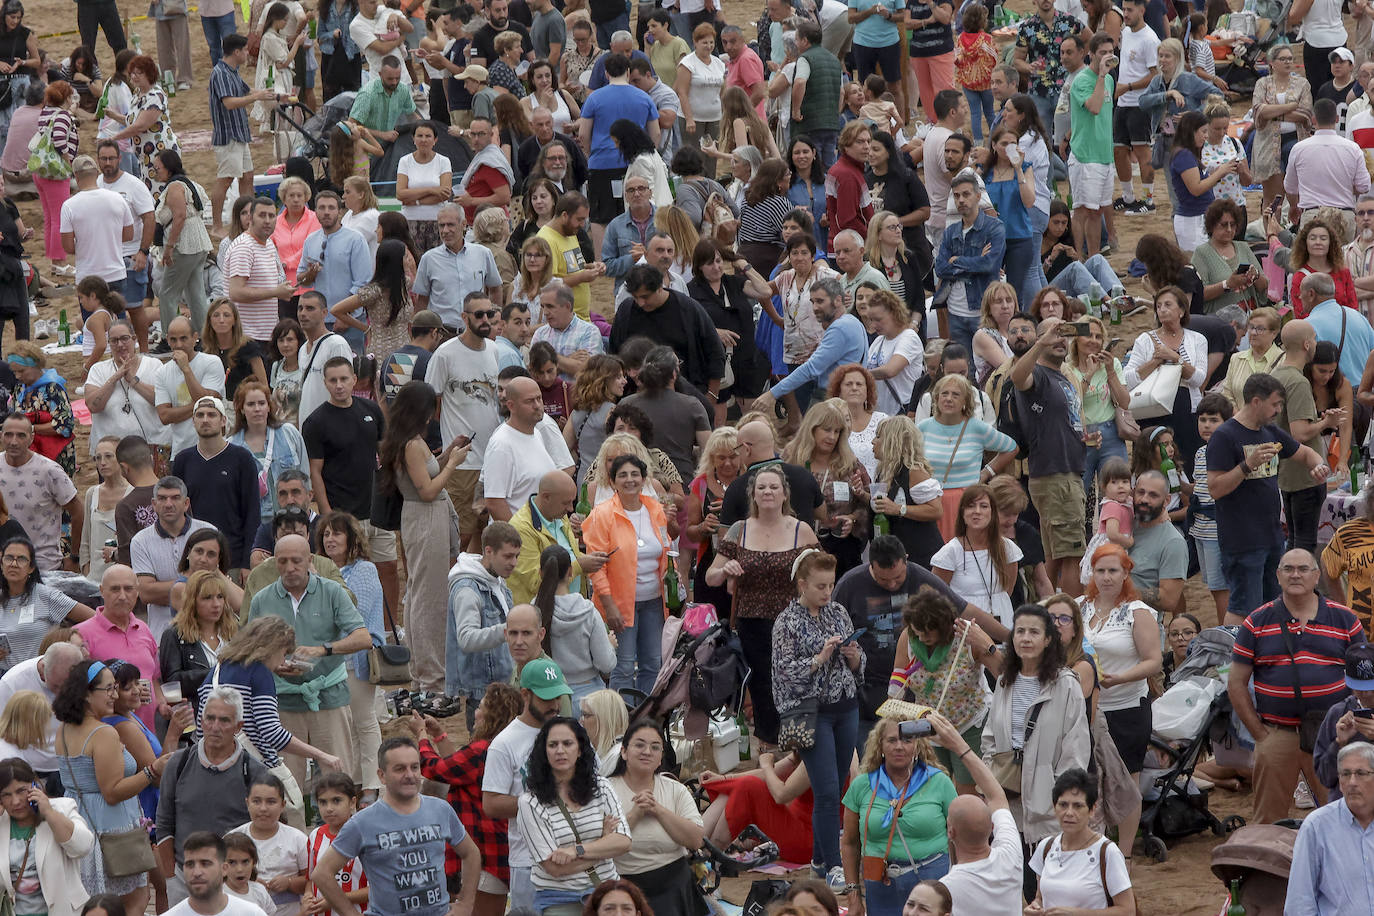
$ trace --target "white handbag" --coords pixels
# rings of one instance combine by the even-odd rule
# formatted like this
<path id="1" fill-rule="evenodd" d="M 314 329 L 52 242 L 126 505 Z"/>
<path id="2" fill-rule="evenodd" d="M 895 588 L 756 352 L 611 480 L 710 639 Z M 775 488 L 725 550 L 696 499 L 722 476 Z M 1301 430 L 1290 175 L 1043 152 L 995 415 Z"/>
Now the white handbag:
<path id="1" fill-rule="evenodd" d="M 1131 392 L 1129 411 L 1134 420 L 1141 421 L 1168 415 L 1172 413 L 1179 386 L 1182 382 L 1182 363 L 1163 364 L 1136 385 Z M 1159 337 L 1152 331 L 1148 335 L 1159 344 Z"/>

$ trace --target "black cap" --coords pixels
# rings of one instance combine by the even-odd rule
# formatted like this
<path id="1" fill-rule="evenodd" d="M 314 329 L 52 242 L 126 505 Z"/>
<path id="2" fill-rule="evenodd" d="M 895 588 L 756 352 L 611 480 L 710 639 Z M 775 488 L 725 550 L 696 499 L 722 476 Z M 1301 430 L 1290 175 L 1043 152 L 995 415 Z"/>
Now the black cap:
<path id="1" fill-rule="evenodd" d="M 1360 643 L 1348 647 L 1345 656 L 1345 669 L 1347 686 L 1355 690 L 1374 691 L 1374 644 Z"/>

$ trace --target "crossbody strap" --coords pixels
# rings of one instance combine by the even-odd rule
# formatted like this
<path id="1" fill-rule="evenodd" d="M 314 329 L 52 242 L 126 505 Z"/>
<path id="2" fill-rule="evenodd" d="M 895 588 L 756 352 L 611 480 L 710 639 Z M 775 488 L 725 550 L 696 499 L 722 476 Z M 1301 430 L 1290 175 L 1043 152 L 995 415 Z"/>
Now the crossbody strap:
<path id="1" fill-rule="evenodd" d="M 947 485 L 948 477 L 952 467 L 952 463 L 958 453 L 958 450 L 969 424 L 970 418 L 966 418 L 961 427 L 959 435 L 953 448 L 951 451 L 949 459 L 941 481 L 942 485 Z"/>
<path id="2" fill-rule="evenodd" d="M 1347 323 L 1347 315 L 1345 305 L 1340 305 L 1341 317 L 1341 327 L 1340 338 L 1338 344 L 1338 361 L 1343 350 L 1344 341 L 1346 337 Z"/>
<path id="3" fill-rule="evenodd" d="M 1301 692 L 1300 679 L 1296 658 L 1295 645 L 1292 634 L 1288 627 L 1287 620 L 1280 623 L 1286 651 L 1290 659 L 1291 666 L 1290 670 L 1294 695 L 1301 711 L 1305 705 Z"/>
<path id="4" fill-rule="evenodd" d="M 312 349 L 311 357 L 307 363 L 305 370 L 302 376 L 302 385 L 308 380 L 311 369 L 324 341 L 332 336 L 337 336 L 336 333 L 331 331 L 322 336 Z"/>
<path id="5" fill-rule="evenodd" d="M 582 845 L 582 839 L 568 808 L 560 795 L 555 794 L 555 798 L 557 805 L 573 834 L 576 844 Z M 589 866 L 585 869 L 585 873 L 594 886 L 600 883 L 600 878 L 594 867 Z"/>

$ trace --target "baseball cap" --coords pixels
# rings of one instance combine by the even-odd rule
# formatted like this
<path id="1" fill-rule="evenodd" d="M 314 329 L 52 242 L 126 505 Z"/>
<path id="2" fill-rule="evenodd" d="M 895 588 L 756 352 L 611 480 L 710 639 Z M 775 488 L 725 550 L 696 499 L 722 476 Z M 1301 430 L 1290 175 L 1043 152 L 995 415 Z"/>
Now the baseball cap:
<path id="1" fill-rule="evenodd" d="M 220 398 L 208 395 L 200 398 L 193 404 L 193 412 L 201 406 L 209 406 L 214 408 L 223 416 L 228 416 L 224 402 Z"/>
<path id="2" fill-rule="evenodd" d="M 1348 646 L 1345 655 L 1345 674 L 1347 686 L 1352 689 L 1366 691 L 1374 690 L 1374 644 L 1364 643 Z"/>
<path id="3" fill-rule="evenodd" d="M 1344 47 L 1338 47 L 1331 51 L 1328 56 L 1329 62 L 1333 62 L 1337 59 L 1343 59 L 1353 65 L 1355 61 L 1353 53 L 1348 49 Z"/>
<path id="4" fill-rule="evenodd" d="M 486 67 L 479 65 L 470 65 L 453 77 L 458 80 L 473 79 L 484 84 L 489 81 L 489 74 Z"/>
<path id="5" fill-rule="evenodd" d="M 74 158 L 72 166 L 74 173 L 98 172 L 99 168 L 95 160 L 91 157 L 87 155 L 81 155 Z"/>
<path id="6" fill-rule="evenodd" d="M 521 672 L 520 688 L 531 690 L 539 699 L 550 700 L 563 696 L 571 696 L 572 692 L 566 683 L 564 676 L 559 666 L 549 658 L 537 658 L 527 663 Z"/>
<path id="7" fill-rule="evenodd" d="M 414 313 L 410 323 L 412 328 L 436 329 L 441 329 L 445 327 L 442 319 L 434 310 L 424 309 Z"/>

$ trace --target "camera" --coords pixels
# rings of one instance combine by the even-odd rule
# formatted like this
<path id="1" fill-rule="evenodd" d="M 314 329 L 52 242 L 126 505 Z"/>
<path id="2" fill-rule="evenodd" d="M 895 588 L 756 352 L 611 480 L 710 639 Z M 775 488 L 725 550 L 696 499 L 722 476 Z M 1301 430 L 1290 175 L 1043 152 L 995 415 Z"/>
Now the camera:
<path id="1" fill-rule="evenodd" d="M 918 719 L 916 720 L 904 721 L 899 724 L 899 735 L 902 737 L 913 737 L 917 738 L 931 736 L 934 732 L 933 725 L 928 719 Z"/>

